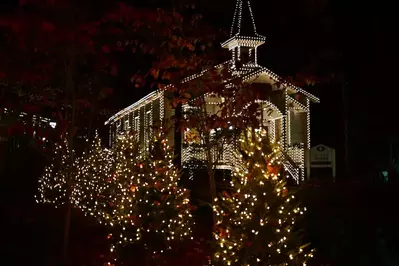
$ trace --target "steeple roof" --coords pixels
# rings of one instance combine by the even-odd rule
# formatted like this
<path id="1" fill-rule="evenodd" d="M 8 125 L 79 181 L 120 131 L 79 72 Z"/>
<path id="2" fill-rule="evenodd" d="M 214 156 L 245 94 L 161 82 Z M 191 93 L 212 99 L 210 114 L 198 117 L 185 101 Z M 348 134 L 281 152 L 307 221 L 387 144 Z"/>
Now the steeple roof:
<path id="1" fill-rule="evenodd" d="M 230 38 L 226 42 L 222 43 L 222 47 L 229 48 L 233 46 L 256 46 L 260 45 L 264 43 L 267 37 L 258 34 L 250 2 L 250 0 L 237 0 L 234 14 L 230 32 Z"/>
<path id="2" fill-rule="evenodd" d="M 256 36 L 257 34 L 256 27 L 251 7 L 249 0 L 237 0 L 235 11 L 232 24 L 231 27 L 230 33 L 230 37 L 235 36 L 233 35 L 252 36 Z M 245 4 L 242 2 L 246 2 Z"/>

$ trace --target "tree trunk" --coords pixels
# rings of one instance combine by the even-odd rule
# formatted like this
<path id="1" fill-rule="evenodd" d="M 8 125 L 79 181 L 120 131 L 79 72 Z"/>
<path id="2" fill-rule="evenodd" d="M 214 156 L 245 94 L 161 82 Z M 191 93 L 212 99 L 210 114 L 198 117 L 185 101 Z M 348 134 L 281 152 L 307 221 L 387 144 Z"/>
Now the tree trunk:
<path id="1" fill-rule="evenodd" d="M 87 154 L 89 151 L 90 145 L 92 142 L 92 137 L 93 123 L 95 110 L 91 110 L 91 112 L 90 117 L 86 134 L 87 134 L 87 141 L 88 145 L 86 146 L 85 151 Z"/>
<path id="2" fill-rule="evenodd" d="M 70 154 L 70 170 L 72 170 L 72 166 L 74 162 L 75 158 L 74 153 L 74 138 L 76 111 L 76 99 L 74 79 L 74 73 L 75 55 L 73 49 L 69 55 L 69 57 L 66 66 L 65 65 L 66 82 L 65 86 L 67 94 L 66 99 L 66 103 L 68 103 L 68 95 L 70 95 L 70 99 L 72 106 L 70 121 L 70 125 L 68 129 L 68 147 Z M 72 180 L 73 176 L 71 172 L 67 175 L 66 185 L 67 183 L 66 206 L 67 208 L 65 218 L 64 230 L 63 241 L 62 260 L 65 265 L 68 265 L 68 253 L 69 239 L 70 227 L 72 211 L 72 206 L 70 198 L 73 187 L 73 183 Z M 70 118 L 66 116 L 66 120 Z M 68 104 L 65 105 L 68 106 Z"/>
<path id="3" fill-rule="evenodd" d="M 205 147 L 206 151 L 207 167 L 207 171 L 209 180 L 210 192 L 210 196 L 211 198 L 210 203 L 212 207 L 212 218 L 213 226 L 215 226 L 217 221 L 216 220 L 216 213 L 213 211 L 213 207 L 214 201 L 217 195 L 215 178 L 214 169 L 214 164 L 212 152 L 212 147 L 210 137 L 210 133 L 208 129 L 208 125 L 205 124 L 204 127 Z M 202 121 L 206 122 L 208 117 L 206 107 L 206 103 L 205 96 L 202 96 L 202 102 L 203 100 L 202 109 Z"/>
<path id="4" fill-rule="evenodd" d="M 342 102 L 343 110 L 344 130 L 344 151 L 345 171 L 345 177 L 349 177 L 351 173 L 349 158 L 349 143 L 348 122 L 347 101 L 347 86 L 345 79 L 343 79 L 342 90 Z"/>
<path id="5" fill-rule="evenodd" d="M 213 166 L 213 162 L 212 147 L 210 143 L 210 138 L 209 134 L 205 134 L 206 151 L 207 163 L 207 169 L 209 181 L 211 202 L 213 217 L 213 225 L 216 225 L 216 214 L 213 210 L 213 207 L 214 201 L 217 195 L 215 176 Z"/>
<path id="6" fill-rule="evenodd" d="M 174 164 L 176 168 L 180 170 L 182 166 L 181 158 L 182 140 L 181 126 L 182 112 L 182 104 L 179 103 L 176 107 L 175 109 L 174 130 Z"/>
<path id="7" fill-rule="evenodd" d="M 69 200 L 66 203 L 67 208 L 66 212 L 64 228 L 63 240 L 63 244 L 62 257 L 63 265 L 68 265 L 68 250 L 69 238 L 70 224 L 72 208 L 71 204 L 70 204 Z M 69 199 L 69 195 L 68 198 Z"/>

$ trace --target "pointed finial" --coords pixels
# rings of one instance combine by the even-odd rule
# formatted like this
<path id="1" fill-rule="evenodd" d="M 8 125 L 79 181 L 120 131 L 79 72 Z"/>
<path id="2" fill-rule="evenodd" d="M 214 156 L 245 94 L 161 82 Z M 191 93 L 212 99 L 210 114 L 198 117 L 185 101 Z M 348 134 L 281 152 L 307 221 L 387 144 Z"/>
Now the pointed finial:
<path id="1" fill-rule="evenodd" d="M 251 6 L 250 0 L 237 0 L 231 28 L 230 33 L 230 38 L 226 41 L 221 44 L 222 47 L 230 50 L 232 54 L 232 62 L 241 63 L 234 66 L 244 65 L 247 67 L 258 67 L 257 62 L 257 47 L 265 43 L 266 37 L 258 34 L 257 31 Z"/>
<path id="2" fill-rule="evenodd" d="M 230 37 L 237 35 L 244 34 L 244 35 L 249 33 L 244 32 L 243 34 L 242 29 L 245 27 L 252 27 L 249 32 L 250 36 L 257 36 L 256 26 L 250 2 L 249 0 L 242 0 L 237 0 L 236 6 L 233 18 L 233 20 L 230 32 Z M 248 19 L 251 21 L 246 21 L 246 19 Z M 244 2 L 245 1 L 245 6 L 243 2 Z"/>

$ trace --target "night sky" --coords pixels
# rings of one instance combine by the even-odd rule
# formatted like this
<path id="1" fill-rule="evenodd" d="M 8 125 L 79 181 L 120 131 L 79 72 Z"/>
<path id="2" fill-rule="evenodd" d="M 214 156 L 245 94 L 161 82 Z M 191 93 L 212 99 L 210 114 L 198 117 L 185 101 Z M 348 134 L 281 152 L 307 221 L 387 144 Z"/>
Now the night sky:
<path id="1" fill-rule="evenodd" d="M 393 155 L 399 162 L 399 130 L 397 125 L 398 89 L 397 81 L 399 56 L 398 49 L 397 9 L 391 0 L 253 0 L 252 4 L 258 33 L 265 36 L 267 41 L 259 50 L 259 64 L 284 77 L 308 70 L 322 76 L 343 74 L 347 99 L 348 143 L 351 173 L 344 176 L 344 132 L 343 79 L 326 82 L 307 89 L 321 99 L 321 104 L 313 104 L 311 111 L 311 132 L 313 145 L 324 144 L 335 148 L 337 152 L 337 180 L 365 178 L 376 175 L 378 171 L 388 168 Z M 396 213 L 392 211 L 396 206 L 397 182 L 381 187 L 375 182 L 365 189 L 356 182 L 346 182 L 313 186 L 310 181 L 310 187 L 305 192 L 304 202 L 311 214 L 306 220 L 311 240 L 323 261 L 323 254 L 332 259 L 340 259 L 345 262 L 337 265 L 398 265 L 398 260 L 389 264 L 381 262 L 396 257 L 399 236 Z M 56 260 L 61 250 L 64 215 L 64 209 L 51 211 L 53 207 L 33 205 L 33 195 L 37 190 L 37 178 L 41 173 L 45 163 L 35 150 L 16 149 L 8 159 L 14 163 L 6 166 L 12 169 L 11 176 L 3 179 L 3 188 L 1 209 L 3 234 L 3 260 L 15 262 L 7 265 L 48 265 L 45 260 Z M 128 0 L 133 4 L 143 7 L 153 8 L 160 7 L 169 9 L 180 1 L 197 2 L 196 8 L 204 16 L 204 20 L 216 28 L 230 30 L 236 0 Z M 80 216 L 73 214 L 70 249 L 74 256 L 91 257 L 91 252 L 98 252 L 97 242 L 102 243 L 95 228 L 89 229 Z M 124 57 L 119 79 L 115 87 L 115 95 L 112 100 L 113 108 L 119 110 L 133 103 L 149 92 L 150 88 L 137 89 L 129 82 L 127 68 L 135 64 L 133 57 Z M 17 7 L 17 0 L 0 0 L 0 15 L 7 14 Z M 225 37 L 221 36 L 219 42 L 225 41 Z M 100 3 L 108 0 L 96 0 Z M 21 167 L 20 158 L 24 162 Z"/>

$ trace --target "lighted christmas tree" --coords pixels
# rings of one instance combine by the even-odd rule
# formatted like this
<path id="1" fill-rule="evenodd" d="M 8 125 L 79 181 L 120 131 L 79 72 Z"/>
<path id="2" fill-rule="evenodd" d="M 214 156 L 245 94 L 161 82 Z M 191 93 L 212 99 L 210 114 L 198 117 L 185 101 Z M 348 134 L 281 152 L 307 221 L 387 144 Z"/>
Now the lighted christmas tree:
<path id="1" fill-rule="evenodd" d="M 67 139 L 65 136 L 60 142 L 55 144 L 53 148 L 53 153 L 51 157 L 51 161 L 49 165 L 45 167 L 44 174 L 39 178 L 38 183 L 38 193 L 35 197 L 37 203 L 50 203 L 57 207 L 65 203 L 67 199 L 67 191 L 68 187 L 67 180 L 72 180 L 77 174 L 75 161 L 72 156 L 74 156 L 74 152 L 69 150 Z"/>
<path id="2" fill-rule="evenodd" d="M 102 214 L 110 196 L 109 192 L 110 188 L 110 181 L 114 159 L 110 150 L 102 147 L 101 140 L 97 134 L 96 134 L 88 152 L 83 154 L 78 160 L 77 164 L 78 168 L 78 174 L 75 180 L 75 183 L 72 195 L 72 200 L 75 206 L 79 208 L 87 215 L 95 216 L 99 218 L 104 216 Z"/>
<path id="3" fill-rule="evenodd" d="M 285 179 L 282 174 L 281 153 L 279 147 L 270 143 L 265 130 L 249 130 L 240 138 L 243 165 L 235 169 L 231 183 L 231 190 L 223 193 L 220 199 L 215 199 L 214 208 L 218 218 L 218 223 L 215 229 L 216 250 L 211 265 L 306 265 L 306 261 L 312 257 L 312 251 L 308 251 L 308 244 L 302 244 L 298 230 L 295 226 L 296 219 L 307 209 L 298 207 L 295 196 L 288 192 Z"/>
<path id="4" fill-rule="evenodd" d="M 120 251 L 122 247 L 132 244 L 138 244 L 145 248 L 154 258 L 172 248 L 173 244 L 186 239 L 191 239 L 193 220 L 191 213 L 191 207 L 189 203 L 189 192 L 178 184 L 180 175 L 172 162 L 173 156 L 172 150 L 163 133 L 158 133 L 150 143 L 148 150 L 140 152 L 134 135 L 127 134 L 119 136 L 112 151 L 114 158 L 114 171 L 108 188 L 112 196 L 109 200 L 109 205 L 103 213 L 103 217 L 110 229 L 109 239 L 114 242 L 110 251 Z"/>
<path id="5" fill-rule="evenodd" d="M 116 233 L 120 229 L 125 227 L 126 221 L 120 215 L 121 211 L 117 209 L 122 207 L 121 203 L 128 199 L 132 205 L 134 200 L 130 196 L 130 188 L 132 181 L 138 173 L 137 168 L 137 161 L 139 161 L 141 157 L 137 141 L 135 136 L 131 134 L 119 135 L 111 150 L 107 151 L 109 158 L 108 164 L 109 166 L 105 174 L 101 175 L 104 177 L 104 185 L 101 191 L 100 197 L 103 199 L 99 208 L 99 212 L 95 214 L 100 223 L 104 223 L 112 228 Z"/>

